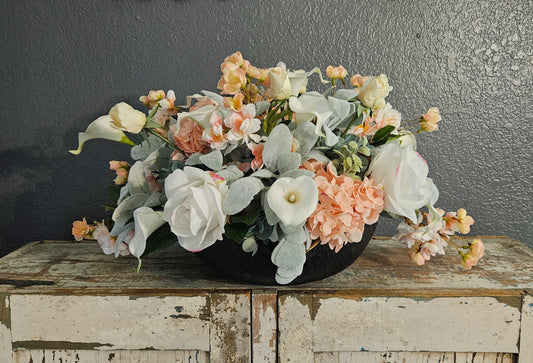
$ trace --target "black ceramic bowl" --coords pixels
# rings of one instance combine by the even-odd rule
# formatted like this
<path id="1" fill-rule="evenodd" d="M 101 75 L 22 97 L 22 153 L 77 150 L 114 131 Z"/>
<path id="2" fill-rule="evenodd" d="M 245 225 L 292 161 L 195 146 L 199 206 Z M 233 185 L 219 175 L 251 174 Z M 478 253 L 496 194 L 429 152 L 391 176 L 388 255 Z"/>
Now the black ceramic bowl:
<path id="1" fill-rule="evenodd" d="M 243 251 L 241 245 L 232 240 L 224 239 L 201 251 L 196 253 L 203 261 L 224 274 L 239 280 L 261 285 L 280 285 L 275 281 L 276 267 L 271 261 L 271 255 L 272 249 L 258 241 L 258 249 L 255 255 Z M 365 225 L 364 233 L 361 241 L 357 243 L 347 243 L 337 254 L 326 245 L 318 244 L 306 253 L 306 260 L 302 274 L 290 283 L 291 285 L 304 283 L 319 280 L 338 273 L 353 263 L 361 254 L 368 244 L 378 224 Z"/>

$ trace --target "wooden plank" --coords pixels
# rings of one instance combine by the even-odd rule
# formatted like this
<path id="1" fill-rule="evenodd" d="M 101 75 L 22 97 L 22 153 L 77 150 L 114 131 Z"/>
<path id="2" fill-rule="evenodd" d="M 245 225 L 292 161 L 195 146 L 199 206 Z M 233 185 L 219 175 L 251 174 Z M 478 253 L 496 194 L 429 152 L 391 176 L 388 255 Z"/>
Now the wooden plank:
<path id="1" fill-rule="evenodd" d="M 208 295 L 193 296 L 141 297 L 113 296 L 75 296 L 15 295 L 11 296 L 12 336 L 14 348 L 44 349 L 49 348 L 80 349 L 177 349 L 209 351 L 209 307 Z"/>
<path id="2" fill-rule="evenodd" d="M 145 259 L 140 274 L 134 273 L 138 262 L 134 257 L 115 258 L 102 253 L 97 243 L 55 242 L 41 242 L 0 259 L 0 285 L 8 286 L 12 293 L 56 294 L 71 295 L 121 294 L 172 295 L 189 291 L 252 290 L 258 286 L 238 282 L 222 276 L 207 266 L 193 254 L 175 246 Z M 417 266 L 410 261 L 403 246 L 399 243 L 389 240 L 373 240 L 360 258 L 351 266 L 339 274 L 326 279 L 298 286 L 280 286 L 275 289 L 282 291 L 342 290 L 368 296 L 401 296 L 415 293 L 421 296 L 437 296 L 444 293 L 459 296 L 478 296 L 482 290 L 490 291 L 490 296 L 519 296 L 523 290 L 533 290 L 533 251 L 517 241 L 509 238 L 486 239 L 486 256 L 473 270 L 463 270 L 459 263 L 459 257 L 452 251 L 444 256 L 438 256 L 424 266 Z M 463 243 L 461 238 L 456 243 Z"/>
<path id="3" fill-rule="evenodd" d="M 319 352 L 314 354 L 314 362 L 317 363 L 447 363 L 512 363 L 517 356 L 510 353 L 474 353 L 440 352 Z"/>
<path id="4" fill-rule="evenodd" d="M 523 298 L 521 321 L 520 338 L 520 344 L 519 363 L 526 363 L 533 362 L 533 295 L 525 294 Z"/>
<path id="5" fill-rule="evenodd" d="M 250 315 L 251 303 L 250 291 L 246 293 L 212 293 L 210 296 L 211 325 L 210 336 L 210 359 L 214 362 L 251 362 L 251 319 Z"/>
<path id="6" fill-rule="evenodd" d="M 11 325 L 10 308 L 9 303 L 10 301 L 8 296 L 4 294 L 0 293 L 0 362 L 10 362 L 12 359 L 11 329 Z"/>
<path id="7" fill-rule="evenodd" d="M 42 362 L 51 363 L 140 363 L 205 363 L 209 362 L 209 353 L 200 351 L 176 351 L 172 350 L 162 351 L 141 351 L 137 350 L 131 351 L 122 350 L 106 351 L 84 350 L 63 350 L 59 349 L 49 350 L 31 350 L 22 349 L 14 351 L 13 363 L 38 363 Z"/>
<path id="8" fill-rule="evenodd" d="M 278 325 L 279 329 L 278 344 L 278 349 L 280 362 L 313 362 L 313 328 L 311 316 L 313 300 L 312 295 L 298 295 L 280 295 L 278 301 Z"/>
<path id="9" fill-rule="evenodd" d="M 316 297 L 313 302 L 312 318 L 313 322 L 312 330 L 314 351 L 424 351 L 447 352 L 466 352 L 473 351 L 518 353 L 518 342 L 520 326 L 520 310 L 490 297 L 441 298 L 427 299 L 369 297 L 367 298 Z M 299 314 L 302 307 L 297 306 L 291 307 L 295 314 Z M 288 310 L 288 316 L 292 309 L 283 308 Z"/>
<path id="10" fill-rule="evenodd" d="M 257 362 L 266 362 L 275 363 L 277 358 L 277 295 L 275 290 L 265 291 L 257 291 L 252 291 L 252 361 Z"/>

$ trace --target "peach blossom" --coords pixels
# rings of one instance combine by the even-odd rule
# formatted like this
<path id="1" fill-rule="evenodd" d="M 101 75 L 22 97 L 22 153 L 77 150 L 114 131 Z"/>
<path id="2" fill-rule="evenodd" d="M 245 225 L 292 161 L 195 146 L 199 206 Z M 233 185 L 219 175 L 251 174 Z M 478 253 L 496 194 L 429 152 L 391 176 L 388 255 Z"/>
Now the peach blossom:
<path id="1" fill-rule="evenodd" d="M 237 51 L 232 54 L 228 56 L 224 59 L 224 63 L 232 63 L 235 65 L 240 67 L 244 65 L 245 60 L 244 60 L 242 55 L 240 51 Z"/>
<path id="2" fill-rule="evenodd" d="M 441 121 L 442 119 L 439 112 L 439 108 L 433 107 L 428 110 L 422 117 L 422 119 L 420 123 L 421 130 L 428 132 L 432 132 L 437 130 L 439 128 L 438 127 L 437 123 Z"/>
<path id="3" fill-rule="evenodd" d="M 158 103 L 158 102 L 166 97 L 165 92 L 162 90 L 156 90 L 158 91 L 151 90 L 147 96 L 142 96 L 138 99 L 148 108 L 151 109 L 155 107 Z"/>
<path id="4" fill-rule="evenodd" d="M 247 73 L 249 77 L 256 79 L 260 82 L 264 82 L 268 77 L 269 70 L 268 69 L 258 68 L 254 66 L 253 66 L 248 63 L 244 65 L 244 68 Z"/>
<path id="5" fill-rule="evenodd" d="M 263 162 L 262 155 L 264 148 L 264 143 L 255 144 L 250 142 L 247 146 L 251 151 L 255 159 L 251 161 L 251 167 L 254 171 L 258 170 L 262 168 L 264 164 Z"/>
<path id="6" fill-rule="evenodd" d="M 102 223 L 96 222 L 97 226 L 93 233 L 93 236 L 97 241 L 105 254 L 110 254 L 114 253 L 114 251 L 116 240 L 116 236 L 110 236 L 110 232 L 102 220 Z"/>
<path id="7" fill-rule="evenodd" d="M 340 79 L 344 78 L 347 74 L 347 72 L 345 68 L 341 65 L 334 67 L 330 65 L 326 68 L 326 75 L 332 79 Z"/>
<path id="8" fill-rule="evenodd" d="M 73 222 L 72 233 L 76 241 L 81 241 L 86 235 L 90 233 L 91 229 L 91 228 L 87 223 L 85 218 L 84 217 L 82 221 L 75 221 Z"/>
<path id="9" fill-rule="evenodd" d="M 470 226 L 474 223 L 474 219 L 470 216 L 468 216 L 466 210 L 461 207 L 456 213 L 452 212 L 447 212 L 443 219 L 446 223 L 444 233 L 451 235 L 455 234 L 457 232 L 464 234 L 470 233 Z"/>
<path id="10" fill-rule="evenodd" d="M 254 134 L 261 128 L 261 121 L 255 117 L 255 105 L 250 104 L 242 107 L 239 112 L 232 112 L 224 121 L 225 126 L 230 129 L 227 134 L 227 138 L 230 143 L 237 143 L 241 141 L 247 142 L 251 139 L 257 143 L 261 137 L 257 134 Z"/>
<path id="11" fill-rule="evenodd" d="M 223 75 L 221 77 L 218 83 L 217 87 L 223 91 L 222 94 L 227 94 L 234 95 L 241 92 L 242 87 L 246 86 L 246 71 L 232 63 L 223 63 L 222 66 Z"/>
<path id="12" fill-rule="evenodd" d="M 477 264 L 480 258 L 482 258 L 484 254 L 484 245 L 480 239 L 474 239 L 472 243 L 470 243 L 470 249 L 472 250 L 467 253 L 462 255 L 462 263 L 465 269 L 470 269 Z"/>
<path id="13" fill-rule="evenodd" d="M 210 120 L 211 128 L 204 129 L 203 133 L 202 138 L 210 144 L 212 149 L 220 150 L 226 147 L 228 140 L 224 131 L 223 126 L 222 119 L 219 113 L 215 112 L 211 116 Z"/>
<path id="14" fill-rule="evenodd" d="M 210 151 L 210 144 L 203 139 L 202 136 L 204 131 L 200 125 L 190 118 L 186 117 L 181 120 L 179 128 L 176 133 L 177 126 L 175 125 L 170 126 L 171 131 L 173 131 L 173 140 L 177 147 L 184 152 L 187 157 L 197 152 L 202 153 L 206 153 Z"/>
<path id="15" fill-rule="evenodd" d="M 350 83 L 353 87 L 360 88 L 362 87 L 364 83 L 369 77 L 367 76 L 361 76 L 360 74 L 356 74 L 352 76 L 350 80 Z"/>
<path id="16" fill-rule="evenodd" d="M 224 107 L 237 111 L 241 110 L 241 109 L 243 105 L 244 96 L 241 92 L 233 97 L 225 97 L 224 100 Z"/>

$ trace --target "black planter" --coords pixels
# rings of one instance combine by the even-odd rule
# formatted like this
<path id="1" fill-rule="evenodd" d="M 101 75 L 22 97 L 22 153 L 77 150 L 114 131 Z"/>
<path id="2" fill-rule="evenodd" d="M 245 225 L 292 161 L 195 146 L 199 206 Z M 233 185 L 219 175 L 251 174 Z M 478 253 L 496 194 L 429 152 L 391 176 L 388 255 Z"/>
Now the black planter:
<path id="1" fill-rule="evenodd" d="M 243 251 L 241 245 L 229 239 L 224 239 L 195 254 L 206 263 L 224 274 L 239 280 L 261 285 L 279 285 L 275 280 L 275 276 L 277 267 L 271 262 L 271 253 L 275 245 L 271 243 L 272 249 L 258 241 L 258 251 L 254 256 Z M 363 237 L 359 243 L 347 243 L 337 254 L 326 245 L 319 244 L 306 253 L 306 260 L 302 274 L 290 283 L 291 285 L 304 283 L 319 280 L 338 273 L 353 263 L 361 254 L 368 244 L 378 224 L 365 225 Z"/>

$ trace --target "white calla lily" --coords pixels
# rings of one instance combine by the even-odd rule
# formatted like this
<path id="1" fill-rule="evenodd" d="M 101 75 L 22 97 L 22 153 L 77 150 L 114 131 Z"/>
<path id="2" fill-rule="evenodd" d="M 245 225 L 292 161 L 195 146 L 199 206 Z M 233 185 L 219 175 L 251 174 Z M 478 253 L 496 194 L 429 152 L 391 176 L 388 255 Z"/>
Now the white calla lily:
<path id="1" fill-rule="evenodd" d="M 135 235 L 128 244 L 130 253 L 138 258 L 143 254 L 146 248 L 146 241 L 152 233 L 165 223 L 161 216 L 163 211 L 155 211 L 148 207 L 140 207 L 133 212 L 135 228 Z"/>
<path id="2" fill-rule="evenodd" d="M 78 155 L 82 150 L 84 143 L 89 140 L 94 139 L 104 139 L 116 141 L 126 144 L 131 145 L 135 145 L 123 132 L 111 126 L 112 119 L 109 115 L 105 115 L 100 117 L 91 123 L 87 128 L 85 132 L 78 134 L 78 148 L 74 150 L 69 150 L 70 154 Z"/>
<path id="3" fill-rule="evenodd" d="M 282 177 L 276 180 L 267 193 L 267 201 L 270 208 L 277 216 L 283 224 L 288 226 L 293 225 L 298 225 L 304 223 L 309 216 L 315 211 L 318 201 L 318 190 L 313 179 L 307 176 L 301 176 L 295 179 L 286 177 Z"/>
<path id="4" fill-rule="evenodd" d="M 281 62 L 275 67 L 269 69 L 269 75 L 271 83 L 270 85 L 269 95 L 272 99 L 279 100 L 287 99 L 292 96 L 297 96 L 301 93 L 304 93 L 308 81 L 308 77 L 314 73 L 318 73 L 322 83 L 329 83 L 329 81 L 323 79 L 320 69 L 316 67 L 310 71 L 299 70 L 293 71 L 287 71 L 285 63 Z"/>
<path id="5" fill-rule="evenodd" d="M 137 134 L 143 129 L 145 125 L 147 120 L 146 116 L 143 112 L 136 110 L 130 105 L 124 102 L 120 102 L 111 108 L 109 112 L 109 115 L 111 119 L 111 126 L 117 129 L 135 134 Z"/>

